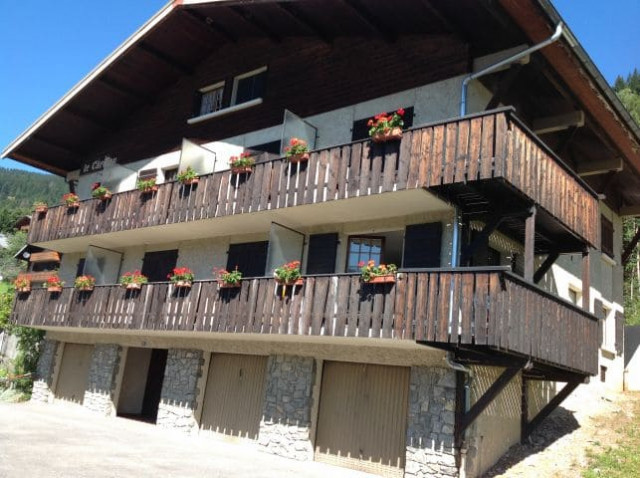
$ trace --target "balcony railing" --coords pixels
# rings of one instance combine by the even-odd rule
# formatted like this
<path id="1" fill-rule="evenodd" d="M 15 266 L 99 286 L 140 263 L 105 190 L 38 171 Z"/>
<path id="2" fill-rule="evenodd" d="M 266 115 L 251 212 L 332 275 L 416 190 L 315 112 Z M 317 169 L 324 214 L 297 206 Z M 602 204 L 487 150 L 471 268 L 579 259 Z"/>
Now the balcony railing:
<path id="1" fill-rule="evenodd" d="M 497 179 L 502 179 L 592 245 L 599 245 L 598 204 L 596 195 L 514 116 L 512 109 L 502 109 L 419 127 L 405 132 L 401 141 L 379 144 L 365 140 L 313 152 L 309 163 L 291 164 L 282 159 L 258 163 L 250 175 L 234 175 L 229 170 L 202 176 L 197 186 L 183 186 L 175 182 L 161 184 L 153 195 L 143 195 L 137 190 L 115 194 L 107 204 L 95 199 L 82 201 L 77 209 L 68 209 L 64 206 L 51 207 L 45 215 L 36 215 L 32 221 L 28 242 L 33 244 L 85 235 L 91 235 L 289 207 L 408 189 L 435 188 L 443 185 Z"/>
<path id="2" fill-rule="evenodd" d="M 68 287 L 59 294 L 40 289 L 16 297 L 12 320 L 15 324 L 39 327 L 78 327 L 112 329 L 267 334 L 398 339 L 452 345 L 484 346 L 582 373 L 596 374 L 597 370 L 598 335 L 597 319 L 571 304 L 527 283 L 501 268 L 463 269 L 404 270 L 395 284 L 364 284 L 356 274 L 306 277 L 302 286 L 280 286 L 271 278 L 245 279 L 239 289 L 220 289 L 215 281 L 196 281 L 190 290 L 178 289 L 166 282 L 143 285 L 141 291 L 128 291 L 118 286 L 97 286 L 93 292 L 80 292 Z"/>

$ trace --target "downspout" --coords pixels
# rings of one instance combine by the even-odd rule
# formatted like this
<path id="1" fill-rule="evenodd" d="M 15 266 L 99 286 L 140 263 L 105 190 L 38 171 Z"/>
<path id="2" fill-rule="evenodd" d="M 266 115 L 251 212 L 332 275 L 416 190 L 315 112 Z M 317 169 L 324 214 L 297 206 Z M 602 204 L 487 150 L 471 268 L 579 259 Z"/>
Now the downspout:
<path id="1" fill-rule="evenodd" d="M 557 41 L 563 35 L 563 23 L 559 22 L 554 33 L 551 37 L 544 41 L 518 53 L 485 68 L 464 78 L 462 83 L 460 113 L 460 116 L 465 116 L 467 112 L 467 102 L 468 84 L 473 80 L 497 70 L 522 58 Z"/>
<path id="2" fill-rule="evenodd" d="M 470 384 L 473 378 L 473 371 L 462 364 L 453 360 L 452 352 L 447 352 L 444 360 L 449 367 L 457 372 L 465 373 L 467 377 L 465 381 L 464 390 L 464 412 L 466 413 L 470 408 Z M 466 469 L 467 447 L 463 437 L 463 439 L 458 451 L 460 455 L 458 474 L 459 478 L 466 478 Z M 456 420 L 458 419 L 456 415 Z"/>

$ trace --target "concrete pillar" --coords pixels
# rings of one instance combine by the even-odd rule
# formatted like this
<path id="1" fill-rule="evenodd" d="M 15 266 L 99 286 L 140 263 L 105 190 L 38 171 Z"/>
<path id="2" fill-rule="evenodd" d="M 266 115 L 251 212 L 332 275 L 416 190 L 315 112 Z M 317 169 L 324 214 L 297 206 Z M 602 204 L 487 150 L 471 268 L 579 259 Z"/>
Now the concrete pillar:
<path id="1" fill-rule="evenodd" d="M 195 413 L 199 391 L 197 385 L 202 374 L 203 354 L 202 350 L 176 349 L 169 349 L 157 418 L 156 422 L 159 426 L 176 429 L 187 432 L 198 430 L 198 425 Z"/>
<path id="2" fill-rule="evenodd" d="M 55 340 L 45 339 L 40 345 L 41 349 L 33 384 L 31 401 L 47 403 L 53 400 L 53 383 L 54 373 L 59 342 Z"/>
<path id="3" fill-rule="evenodd" d="M 431 367 L 411 367 L 405 462 L 405 477 L 421 477 L 425 476 L 442 477 L 458 477 L 458 470 L 455 462 L 454 445 L 455 400 L 455 370 Z"/>
<path id="4" fill-rule="evenodd" d="M 118 344 L 95 344 L 89 369 L 87 383 L 87 387 L 84 395 L 83 406 L 90 410 L 105 416 L 115 414 L 114 394 L 116 387 L 116 379 L 120 365 L 120 356 L 122 349 Z"/>
<path id="5" fill-rule="evenodd" d="M 261 421 L 259 435 L 259 445 L 269 452 L 277 455 L 300 460 L 311 460 L 313 456 L 313 448 L 310 435 L 311 423 L 312 393 L 314 381 L 315 363 L 313 358 L 281 355 L 268 357 L 267 371 L 263 417 Z"/>

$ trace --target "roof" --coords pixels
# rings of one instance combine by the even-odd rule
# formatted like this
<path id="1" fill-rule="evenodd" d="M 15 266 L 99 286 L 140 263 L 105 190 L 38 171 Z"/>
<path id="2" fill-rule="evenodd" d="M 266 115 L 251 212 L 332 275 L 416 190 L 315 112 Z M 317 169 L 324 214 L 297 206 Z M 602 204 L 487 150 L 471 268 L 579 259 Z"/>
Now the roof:
<path id="1" fill-rule="evenodd" d="M 368 2 L 365 8 L 353 1 L 323 0 L 290 1 L 260 0 L 249 2 L 241 0 L 174 0 L 161 9 L 1 152 L 3 156 L 62 175 L 78 168 L 98 139 L 117 130 L 119 123 L 139 109 L 152 102 L 153 98 L 184 75 L 188 75 L 221 44 L 238 41 L 240 36 L 267 36 L 277 41 L 283 36 L 315 36 L 328 43 L 336 35 L 368 35 L 376 31 L 393 39 L 398 32 L 387 27 L 393 20 L 402 19 L 403 33 L 457 33 L 474 44 L 474 54 L 487 53 L 513 44 L 514 37 L 520 36 L 530 43 L 537 43 L 550 35 L 561 17 L 548 0 L 497 0 L 500 7 L 509 15 L 511 24 L 489 13 L 474 0 L 460 0 L 453 7 L 440 0 L 396 0 L 391 10 L 386 2 Z M 609 137 L 624 154 L 626 160 L 640 172 L 640 131 L 586 53 L 569 30 L 561 41 L 542 50 L 542 54 L 594 118 L 601 124 Z M 449 20 L 454 17 L 459 21 L 455 24 Z"/>

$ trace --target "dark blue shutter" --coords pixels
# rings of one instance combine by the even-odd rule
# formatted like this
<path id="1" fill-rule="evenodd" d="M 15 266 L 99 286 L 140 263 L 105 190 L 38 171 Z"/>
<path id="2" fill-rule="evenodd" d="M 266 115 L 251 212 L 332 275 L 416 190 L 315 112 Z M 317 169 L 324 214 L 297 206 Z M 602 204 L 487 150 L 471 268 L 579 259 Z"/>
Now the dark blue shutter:
<path id="1" fill-rule="evenodd" d="M 327 233 L 325 234 L 319 234 L 311 235 L 309 241 L 308 254 L 306 272 L 308 274 L 329 274 L 335 272 L 335 268 L 338 239 L 338 233 Z"/>
<path id="2" fill-rule="evenodd" d="M 431 268 L 440 267 L 442 228 L 442 222 L 434 222 L 407 226 L 405 232 L 403 268 Z"/>
<path id="3" fill-rule="evenodd" d="M 235 244 L 229 246 L 227 266 L 226 267 L 229 271 L 233 270 L 237 267 L 244 277 L 260 277 L 265 275 L 268 246 L 268 241 Z"/>

